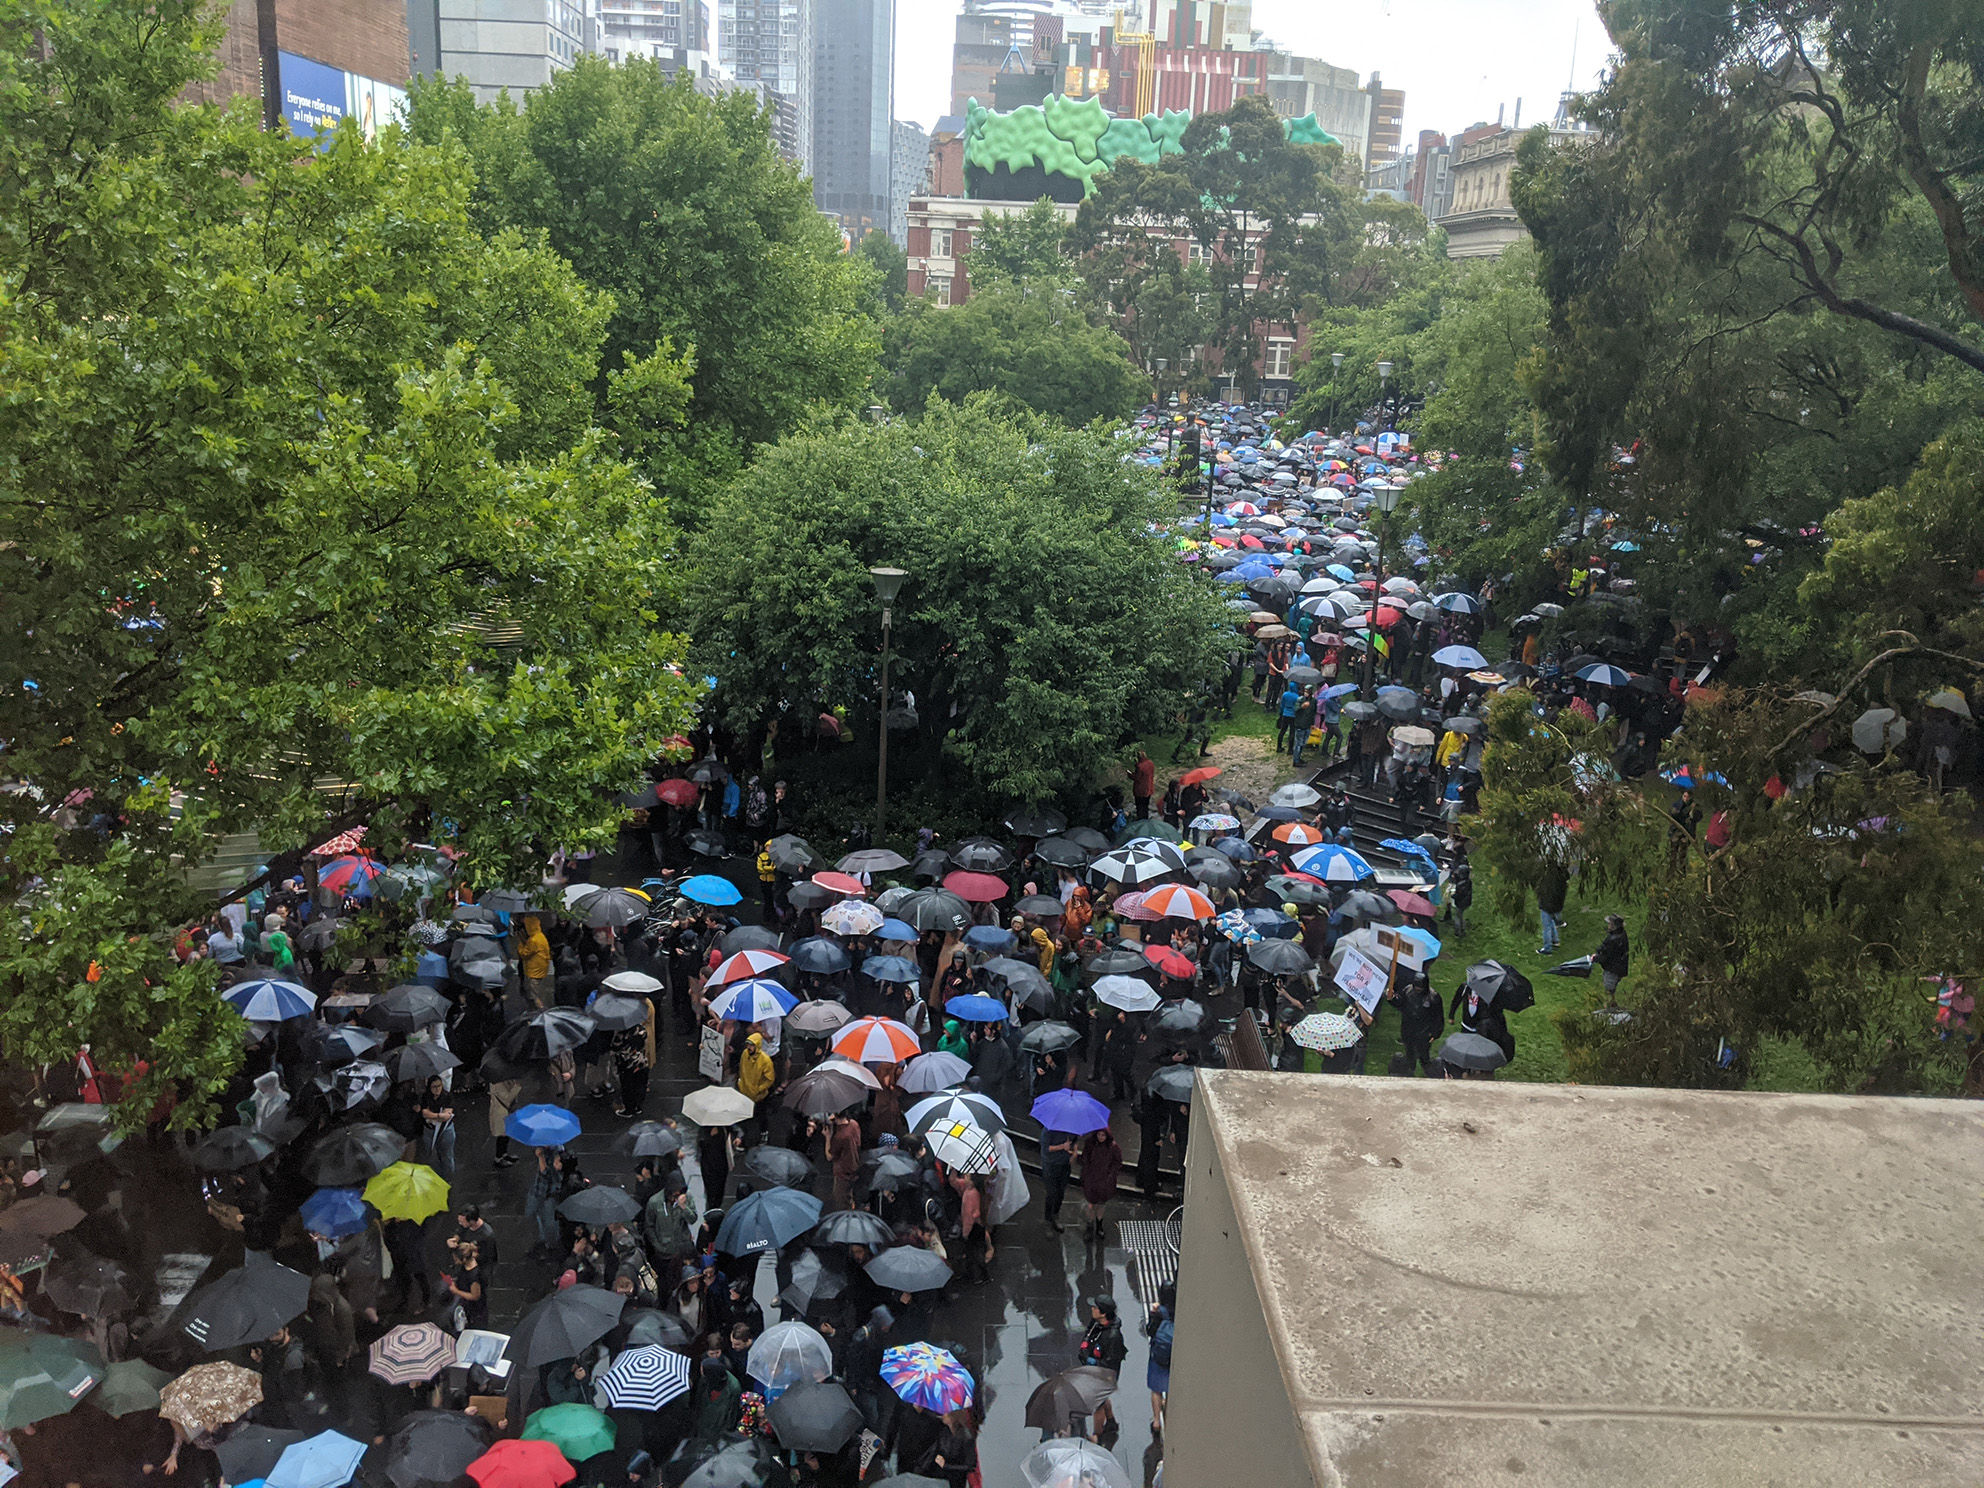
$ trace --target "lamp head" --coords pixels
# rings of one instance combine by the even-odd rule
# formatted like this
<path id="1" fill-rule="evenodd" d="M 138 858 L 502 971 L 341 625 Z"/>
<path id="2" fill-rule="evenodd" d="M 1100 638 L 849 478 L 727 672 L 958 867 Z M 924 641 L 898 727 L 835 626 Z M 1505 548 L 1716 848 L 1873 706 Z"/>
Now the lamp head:
<path id="1" fill-rule="evenodd" d="M 905 571 L 890 567 L 876 567 L 869 570 L 879 600 L 884 606 L 892 604 L 907 576 Z"/>
<path id="2" fill-rule="evenodd" d="M 1381 381 L 1388 380 L 1394 369 L 1394 364 L 1388 360 L 1382 360 L 1377 363 L 1377 370 Z"/>
<path id="3" fill-rule="evenodd" d="M 1341 352 L 1335 352 L 1330 355 L 1330 359 L 1333 370 L 1340 370 L 1345 358 L 1345 354 Z"/>
<path id="4" fill-rule="evenodd" d="M 1396 509 L 1403 494 L 1401 490 L 1388 485 L 1379 489 L 1373 493 L 1373 503 L 1381 513 L 1388 515 Z"/>

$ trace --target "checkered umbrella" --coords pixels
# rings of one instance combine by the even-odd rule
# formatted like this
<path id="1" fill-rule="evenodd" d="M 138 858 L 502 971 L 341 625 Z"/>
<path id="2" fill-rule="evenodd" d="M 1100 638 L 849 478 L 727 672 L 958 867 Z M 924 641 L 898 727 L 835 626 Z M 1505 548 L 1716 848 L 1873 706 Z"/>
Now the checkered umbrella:
<path id="1" fill-rule="evenodd" d="M 402 1385 L 431 1380 L 456 1359 L 454 1340 L 433 1323 L 399 1324 L 370 1345 L 369 1372 L 389 1384 Z"/>
<path id="2" fill-rule="evenodd" d="M 1357 1024 L 1345 1015 L 1329 1012 L 1319 1012 L 1307 1016 L 1290 1028 L 1289 1036 L 1298 1046 L 1322 1052 L 1329 1052 L 1351 1048 L 1365 1036 Z"/>
<path id="3" fill-rule="evenodd" d="M 688 1391 L 691 1375 L 690 1361 L 682 1355 L 654 1344 L 624 1349 L 597 1378 L 596 1398 L 607 1407 L 631 1409 L 656 1410 Z"/>

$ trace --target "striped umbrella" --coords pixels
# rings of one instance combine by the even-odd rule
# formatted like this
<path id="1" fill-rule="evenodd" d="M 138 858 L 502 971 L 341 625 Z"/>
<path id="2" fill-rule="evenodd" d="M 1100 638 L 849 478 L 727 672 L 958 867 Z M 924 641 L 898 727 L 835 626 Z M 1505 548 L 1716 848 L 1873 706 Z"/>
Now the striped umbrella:
<path id="1" fill-rule="evenodd" d="M 249 1021 L 276 1022 L 309 1015 L 315 1008 L 317 998 L 306 987 L 291 981 L 272 979 L 256 979 L 235 984 L 224 995 L 224 999 Z"/>
<path id="2" fill-rule="evenodd" d="M 682 1355 L 657 1345 L 645 1345 L 622 1350 L 598 1377 L 598 1394 L 607 1406 L 626 1409 L 657 1410 L 690 1389 L 691 1362 Z"/>
<path id="3" fill-rule="evenodd" d="M 767 975 L 791 959 L 779 951 L 757 948 L 749 948 L 728 956 L 712 971 L 708 979 L 708 985 L 717 986 Z"/>
<path id="4" fill-rule="evenodd" d="M 1326 840 L 1324 833 L 1318 828 L 1296 821 L 1279 824 L 1271 834 L 1274 839 L 1298 848 L 1319 844 Z"/>
<path id="5" fill-rule="evenodd" d="M 940 1414 L 962 1409 L 973 1402 L 973 1385 L 969 1373 L 951 1353 L 928 1343 L 918 1342 L 885 1350 L 880 1372 L 885 1382 L 906 1403 Z"/>
<path id="6" fill-rule="evenodd" d="M 1154 911 L 1159 917 L 1199 920 L 1211 919 L 1216 912 L 1210 900 L 1198 890 L 1181 885 L 1169 884 L 1149 890 L 1143 895 L 1143 906 L 1148 911 Z"/>
<path id="7" fill-rule="evenodd" d="M 965 1122 L 995 1133 L 1006 1129 L 1007 1123 L 1001 1108 L 990 1096 L 975 1092 L 946 1092 L 913 1104 L 904 1114 L 911 1132 L 921 1134 L 936 1126 Z"/>
<path id="8" fill-rule="evenodd" d="M 710 1008 L 722 1020 L 755 1023 L 781 1017 L 796 1005 L 797 1000 L 776 983 L 768 980 L 752 979 L 728 986 L 709 1003 Z"/>
<path id="9" fill-rule="evenodd" d="M 369 897 L 374 882 L 384 870 L 383 865 L 368 855 L 356 854 L 334 858 L 321 867 L 318 876 L 319 886 L 330 890 L 337 895 L 361 898 Z"/>
<path id="10" fill-rule="evenodd" d="M 430 1380 L 456 1360 L 455 1341 L 432 1322 L 397 1325 L 371 1344 L 369 1372 L 389 1384 L 406 1385 Z"/>
<path id="11" fill-rule="evenodd" d="M 894 1064 L 908 1060 L 921 1052 L 920 1040 L 913 1030 L 896 1020 L 871 1016 L 857 1019 L 845 1026 L 834 1038 L 831 1045 L 832 1051 L 858 1063 Z"/>
<path id="12" fill-rule="evenodd" d="M 1348 848 L 1334 844 L 1323 844 L 1294 855 L 1294 866 L 1302 872 L 1329 883 L 1358 882 L 1375 876 L 1375 870 L 1360 854 Z"/>

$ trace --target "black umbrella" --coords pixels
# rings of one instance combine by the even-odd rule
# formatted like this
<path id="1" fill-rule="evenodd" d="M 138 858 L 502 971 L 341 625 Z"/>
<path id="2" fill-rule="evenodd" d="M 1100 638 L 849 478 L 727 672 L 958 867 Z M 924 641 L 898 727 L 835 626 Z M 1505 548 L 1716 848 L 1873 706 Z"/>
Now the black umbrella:
<path id="1" fill-rule="evenodd" d="M 265 1339 L 300 1315 L 308 1305 L 310 1277 L 275 1262 L 266 1252 L 247 1251 L 243 1266 L 194 1293 L 188 1302 L 183 1330 L 210 1353 Z"/>
<path id="2" fill-rule="evenodd" d="M 774 1185 L 804 1189 L 808 1187 L 817 1173 L 816 1165 L 803 1154 L 785 1147 L 766 1144 L 750 1148 L 740 1163 L 742 1170 L 760 1181 Z"/>
<path id="3" fill-rule="evenodd" d="M 331 915 L 319 915 L 304 925 L 297 935 L 297 943 L 305 949 L 326 950 L 335 940 L 339 932 L 352 922 Z"/>
<path id="4" fill-rule="evenodd" d="M 506 1059 L 519 1063 L 544 1062 L 585 1044 L 595 1032 L 595 1024 L 587 1014 L 575 1008 L 553 1007 L 535 1013 L 507 1027 L 498 1038 L 494 1047 Z"/>
<path id="5" fill-rule="evenodd" d="M 1342 706 L 1343 715 L 1352 720 L 1360 722 L 1369 720 L 1378 716 L 1378 709 L 1374 704 L 1360 700 L 1354 700 Z"/>
<path id="6" fill-rule="evenodd" d="M 1466 986 L 1480 997 L 1483 1002 L 1497 1004 L 1505 1013 L 1520 1011 L 1534 1005 L 1533 985 L 1524 975 L 1499 960 L 1489 959 L 1470 966 L 1465 975 Z"/>
<path id="7" fill-rule="evenodd" d="M 791 964 L 800 971 L 822 975 L 828 975 L 847 970 L 852 964 L 850 955 L 839 943 L 825 937 L 817 936 L 798 941 L 790 949 Z"/>
<path id="8" fill-rule="evenodd" d="M 1054 994 L 1051 985 L 1039 971 L 1037 965 L 1017 960 L 1010 957 L 1001 956 L 989 959 L 980 969 L 992 985 L 1009 988 L 1025 1004 L 1045 1010 L 1053 1006 Z"/>
<path id="9" fill-rule="evenodd" d="M 823 1063 L 792 1082 L 784 1097 L 784 1105 L 811 1118 L 823 1120 L 864 1101 L 870 1088 L 852 1075 Z"/>
<path id="10" fill-rule="evenodd" d="M 1014 913 L 1033 917 L 1058 918 L 1064 913 L 1064 907 L 1061 901 L 1053 895 L 1033 894 L 1021 897 L 1012 908 Z"/>
<path id="11" fill-rule="evenodd" d="M 1288 877 L 1283 874 L 1266 879 L 1266 887 L 1280 899 L 1290 903 L 1317 905 L 1329 903 L 1330 891 L 1326 885 Z"/>
<path id="12" fill-rule="evenodd" d="M 830 1260 L 813 1249 L 805 1249 L 793 1262 L 790 1282 L 779 1294 L 780 1304 L 802 1315 L 819 1303 L 833 1300 L 843 1295 L 849 1283 L 848 1276 L 839 1262 Z"/>
<path id="13" fill-rule="evenodd" d="M 1072 1047 L 1081 1041 L 1081 1034 L 1068 1023 L 1050 1020 L 1033 1023 L 1025 1030 L 1021 1038 L 1021 1048 L 1028 1053 L 1050 1053 Z"/>
<path id="14" fill-rule="evenodd" d="M 876 1215 L 866 1210 L 842 1210 L 824 1215 L 811 1232 L 810 1244 L 863 1244 L 874 1250 L 894 1245 L 894 1230 Z"/>
<path id="15" fill-rule="evenodd" d="M 573 1357 L 614 1328 L 626 1303 L 624 1297 L 595 1286 L 579 1284 L 554 1292 L 529 1310 L 515 1327 L 508 1355 L 525 1369 Z"/>
<path id="16" fill-rule="evenodd" d="M 839 1383 L 805 1381 L 786 1390 L 769 1408 L 768 1417 L 782 1447 L 792 1451 L 837 1452 L 865 1425 L 863 1414 Z"/>
<path id="17" fill-rule="evenodd" d="M 966 839 L 957 845 L 950 854 L 951 862 L 959 869 L 978 872 L 998 873 L 1013 864 L 1012 852 L 1003 845 L 989 838 L 975 837 Z"/>
<path id="18" fill-rule="evenodd" d="M 932 1252 L 916 1246 L 897 1246 L 883 1251 L 871 1259 L 864 1268 L 872 1280 L 889 1291 L 912 1292 L 942 1289 L 951 1279 L 953 1274 L 949 1265 Z"/>
<path id="19" fill-rule="evenodd" d="M 1066 830 L 1060 834 L 1061 838 L 1080 847 L 1092 856 L 1108 851 L 1112 844 L 1101 832 L 1089 827 L 1074 827 Z"/>
<path id="20" fill-rule="evenodd" d="M 1587 954 L 1561 963 L 1548 969 L 1549 975 L 1582 978 L 1589 978 L 1595 962 L 1593 955 Z"/>
<path id="21" fill-rule="evenodd" d="M 1500 1046 L 1485 1036 L 1473 1033 L 1460 1032 L 1447 1036 L 1435 1054 L 1439 1061 L 1458 1068 L 1479 1071 L 1491 1071 L 1507 1063 L 1507 1057 Z"/>
<path id="22" fill-rule="evenodd" d="M 730 777 L 730 771 L 714 758 L 710 757 L 701 760 L 689 771 L 686 778 L 692 783 L 701 786 L 709 786 L 726 782 Z"/>
<path id="23" fill-rule="evenodd" d="M 579 1224 L 600 1227 L 613 1223 L 627 1223 L 640 1219 L 642 1211 L 639 1201 L 625 1190 L 609 1185 L 596 1185 L 581 1190 L 564 1199 L 558 1206 L 558 1215 Z"/>
<path id="24" fill-rule="evenodd" d="M 275 1151 L 275 1144 L 259 1132 L 243 1126 L 224 1126 L 206 1134 L 194 1144 L 190 1154 L 194 1166 L 205 1171 L 234 1171 L 254 1166 Z"/>
<path id="25" fill-rule="evenodd" d="M 810 873 L 822 861 L 816 851 L 802 838 L 788 833 L 770 840 L 765 847 L 776 869 L 795 877 Z"/>
<path id="26" fill-rule="evenodd" d="M 728 852 L 728 846 L 722 834 L 704 829 L 692 829 L 685 834 L 683 840 L 688 850 L 700 856 L 718 859 L 725 857 Z"/>
<path id="27" fill-rule="evenodd" d="M 1006 818 L 1003 823 L 1008 830 L 1018 836 L 1034 838 L 1044 838 L 1059 832 L 1068 825 L 1064 815 L 1051 808 L 1033 808 L 1016 812 Z"/>
<path id="28" fill-rule="evenodd" d="M 1028 1399 L 1024 1424 L 1043 1429 L 1058 1435 L 1066 1431 L 1072 1418 L 1092 1414 L 1099 1403 L 1115 1393 L 1118 1381 L 1117 1371 L 1094 1366 L 1080 1366 L 1062 1372 L 1042 1382 Z"/>
<path id="29" fill-rule="evenodd" d="M 726 956 L 748 949 L 779 950 L 780 938 L 777 932 L 762 926 L 747 925 L 737 927 L 727 932 L 719 943 L 722 953 Z"/>
<path id="30" fill-rule="evenodd" d="M 64 1311 L 88 1317 L 108 1318 L 116 1316 L 134 1305 L 136 1298 L 128 1273 L 116 1264 L 80 1248 L 72 1250 L 60 1249 L 44 1273 L 42 1290 Z"/>
<path id="31" fill-rule="evenodd" d="M 795 885 L 788 893 L 788 900 L 795 909 L 802 911 L 822 908 L 843 898 L 840 894 L 821 885 L 807 881 Z"/>
<path id="32" fill-rule="evenodd" d="M 1370 920 L 1387 919 L 1399 914 L 1398 906 L 1388 898 L 1367 890 L 1357 890 L 1348 895 L 1338 911 L 1346 917 Z"/>
<path id="33" fill-rule="evenodd" d="M 791 1480 L 779 1462 L 770 1444 L 761 1438 L 752 1438 L 712 1451 L 710 1443 L 693 1439 L 682 1444 L 677 1453 L 683 1464 L 692 1464 L 685 1476 L 673 1477 L 680 1467 L 674 1456 L 664 1467 L 664 1480 L 676 1484 L 678 1488 L 783 1488 Z"/>
<path id="34" fill-rule="evenodd" d="M 1285 674 L 1286 680 L 1299 688 L 1312 687 L 1322 680 L 1322 672 L 1315 667 L 1298 665 L 1288 668 Z"/>
<path id="35" fill-rule="evenodd" d="M 1159 1068 L 1148 1080 L 1145 1087 L 1148 1093 L 1160 1099 L 1183 1103 L 1190 1103 L 1194 1085 L 1195 1075 L 1192 1066 L 1172 1064 Z"/>
<path id="36" fill-rule="evenodd" d="M 935 849 L 930 849 L 918 853 L 912 863 L 912 874 L 916 879 L 933 882 L 941 879 L 952 869 L 949 853 Z"/>
<path id="37" fill-rule="evenodd" d="M 615 1138 L 615 1148 L 638 1157 L 659 1157 L 682 1150 L 683 1142 L 674 1129 L 662 1122 L 645 1120 L 633 1123 Z"/>
<path id="38" fill-rule="evenodd" d="M 213 1450 L 220 1463 L 224 1478 L 231 1483 L 244 1483 L 266 1478 L 288 1447 L 306 1440 L 312 1432 L 247 1425 L 237 1429 L 214 1446 Z"/>
<path id="39" fill-rule="evenodd" d="M 1195 881 L 1211 889 L 1223 889 L 1237 886 L 1242 877 L 1240 869 L 1224 855 L 1216 852 L 1188 863 L 1188 870 Z"/>
<path id="40" fill-rule="evenodd" d="M 919 931 L 962 931 L 973 923 L 970 907 L 958 896 L 942 889 L 928 889 L 912 895 L 898 907 L 897 916 Z"/>
<path id="41" fill-rule="evenodd" d="M 597 1028 L 617 1032 L 644 1026 L 648 1019 L 651 1006 L 645 998 L 603 991 L 593 1002 L 587 1012 Z"/>
<path id="42" fill-rule="evenodd" d="M 1120 946 L 1102 951 L 1085 963 L 1085 969 L 1094 976 L 1129 975 L 1144 973 L 1150 971 L 1150 963 L 1139 951 Z"/>
<path id="43" fill-rule="evenodd" d="M 688 1355 L 694 1348 L 695 1338 L 688 1326 L 677 1313 L 652 1309 L 634 1309 L 623 1314 L 622 1325 L 625 1347 L 657 1346 Z"/>
<path id="44" fill-rule="evenodd" d="M 1247 959 L 1257 968 L 1274 976 L 1302 974 L 1315 968 L 1315 962 L 1308 952 L 1296 941 L 1275 938 L 1257 941 L 1247 948 Z M 1166 1014 L 1161 1011 L 1157 1016 L 1160 1021 Z"/>
<path id="45" fill-rule="evenodd" d="M 393 1081 L 421 1081 L 459 1066 L 461 1059 L 439 1043 L 424 1042 L 408 1045 L 389 1051 L 384 1061 Z"/>
<path id="46" fill-rule="evenodd" d="M 1168 1002 L 1150 1015 L 1145 1027 L 1154 1032 L 1175 1035 L 1191 1035 L 1203 1030 L 1208 1018 L 1207 1010 L 1198 1002 L 1188 999 Z M 1277 945 L 1288 946 L 1291 942 L 1263 940 L 1257 946 Z"/>
<path id="47" fill-rule="evenodd" d="M 521 891 L 499 888 L 484 893 L 479 901 L 481 907 L 493 913 L 512 915 L 528 911 L 531 902 L 529 896 Z"/>
<path id="48" fill-rule="evenodd" d="M 1088 851 L 1065 837 L 1052 837 L 1037 843 L 1034 849 L 1035 856 L 1052 865 L 1078 868 L 1086 866 L 1091 856 Z"/>
<path id="49" fill-rule="evenodd" d="M 477 1415 L 465 1412 L 426 1410 L 408 1416 L 386 1448 L 385 1473 L 396 1488 L 447 1488 L 463 1475 L 466 1467 L 488 1451 L 496 1436 L 493 1427 Z"/>
<path id="50" fill-rule="evenodd" d="M 876 1149 L 863 1154 L 858 1173 L 858 1185 L 865 1191 L 894 1191 L 906 1183 L 913 1181 L 921 1170 L 921 1164 L 909 1154 L 896 1149 Z"/>
<path id="51" fill-rule="evenodd" d="M 330 1027 L 320 1023 L 311 1023 L 304 1028 L 298 1041 L 298 1052 L 304 1061 L 326 1068 L 333 1068 L 352 1062 L 357 1056 L 356 1051 Z"/>
<path id="52" fill-rule="evenodd" d="M 304 1175 L 321 1187 L 360 1187 L 391 1164 L 402 1160 L 408 1140 L 392 1128 L 375 1122 L 361 1122 L 335 1129 L 315 1143 L 303 1166 Z"/>

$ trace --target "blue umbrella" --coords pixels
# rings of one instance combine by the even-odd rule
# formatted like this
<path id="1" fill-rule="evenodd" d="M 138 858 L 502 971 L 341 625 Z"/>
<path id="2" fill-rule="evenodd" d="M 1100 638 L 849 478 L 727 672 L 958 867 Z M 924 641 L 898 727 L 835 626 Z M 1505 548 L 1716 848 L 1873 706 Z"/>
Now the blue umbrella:
<path id="1" fill-rule="evenodd" d="M 716 906 L 736 905 L 742 901 L 742 895 L 736 886 L 726 879 L 715 875 L 705 874 L 692 877 L 682 883 L 677 890 L 680 896 L 701 904 Z"/>
<path id="2" fill-rule="evenodd" d="M 554 1105 L 536 1104 L 513 1112 L 505 1119 L 504 1130 L 506 1135 L 529 1147 L 553 1147 L 565 1144 L 578 1136 L 581 1128 L 578 1119 L 570 1112 Z"/>
<path id="3" fill-rule="evenodd" d="M 914 941 L 919 938 L 919 934 L 914 927 L 899 919 L 893 918 L 886 918 L 879 930 L 875 932 L 876 938 L 885 941 Z"/>
<path id="4" fill-rule="evenodd" d="M 1241 912 L 1246 924 L 1265 938 L 1292 939 L 1300 929 L 1297 921 L 1279 911 L 1263 907 L 1254 907 Z"/>
<path id="5" fill-rule="evenodd" d="M 726 1216 L 717 1236 L 716 1248 L 725 1254 L 742 1256 L 780 1247 L 811 1229 L 819 1221 L 823 1207 L 820 1198 L 785 1187 L 774 1187 L 755 1192 L 735 1202 Z"/>
<path id="6" fill-rule="evenodd" d="M 861 973 L 874 981 L 896 984 L 918 982 L 921 974 L 917 964 L 903 957 L 895 956 L 872 956 L 863 961 Z M 914 938 L 914 931 L 910 936 L 901 938 Z"/>
<path id="7" fill-rule="evenodd" d="M 1221 837 L 1211 844 L 1212 849 L 1237 862 L 1252 862 L 1258 856 L 1252 846 L 1241 837 Z"/>
<path id="8" fill-rule="evenodd" d="M 423 952 L 418 955 L 416 965 L 416 982 L 438 989 L 447 986 L 450 980 L 450 970 L 446 956 L 433 952 Z"/>
<path id="9" fill-rule="evenodd" d="M 1003 952 L 1012 949 L 1017 944 L 1016 937 L 1008 930 L 995 926 L 978 925 L 967 931 L 963 938 L 966 943 L 974 947 Z"/>
<path id="10" fill-rule="evenodd" d="M 711 1000 L 708 1007 L 722 1020 L 756 1023 L 783 1016 L 796 1005 L 797 999 L 776 983 L 767 979 L 755 978 L 726 985 L 721 994 Z"/>
<path id="11" fill-rule="evenodd" d="M 300 1215 L 308 1230 L 332 1239 L 340 1239 L 360 1232 L 367 1226 L 366 1206 L 359 1188 L 323 1188 L 315 1191 L 300 1207 Z"/>
<path id="12" fill-rule="evenodd" d="M 1621 687 L 1629 685 L 1632 679 L 1631 675 L 1618 667 L 1602 663 L 1598 663 L 1581 668 L 1576 674 L 1579 679 L 1599 685 Z"/>
<path id="13" fill-rule="evenodd" d="M 1339 563 L 1334 563 L 1326 566 L 1326 571 L 1340 580 L 1347 583 L 1353 581 L 1356 573 L 1346 565 Z"/>
<path id="14" fill-rule="evenodd" d="M 328 1430 L 286 1448 L 266 1479 L 267 1488 L 340 1488 L 351 1481 L 367 1448 L 365 1444 L 335 1431 Z"/>
<path id="15" fill-rule="evenodd" d="M 1428 850 L 1421 844 L 1410 839 L 1382 839 L 1379 846 L 1411 858 L 1425 867 L 1430 877 L 1438 879 L 1438 867 Z"/>
<path id="16" fill-rule="evenodd" d="M 1375 876 L 1375 870 L 1362 856 L 1351 849 L 1334 844 L 1320 844 L 1297 853 L 1292 860 L 1295 867 L 1302 872 L 1331 883 L 1358 882 Z"/>
<path id="17" fill-rule="evenodd" d="M 1441 943 L 1432 933 L 1416 927 L 1407 926 L 1395 928 L 1392 933 L 1402 938 L 1408 939 L 1420 945 L 1428 959 L 1439 956 L 1442 948 Z"/>
<path id="18" fill-rule="evenodd" d="M 815 936 L 798 941 L 790 949 L 791 963 L 801 971 L 817 974 L 831 974 L 848 969 L 852 964 L 850 955 L 839 944 L 824 937 Z"/>
<path id="19" fill-rule="evenodd" d="M 970 1022 L 987 1023 L 1003 1021 L 1007 1016 L 1007 1008 L 994 998 L 978 994 L 969 994 L 950 998 L 945 1005 L 945 1011 L 949 1016 Z"/>
<path id="20" fill-rule="evenodd" d="M 1698 788 L 1698 782 L 1690 766 L 1682 766 L 1676 770 L 1665 774 L 1663 778 L 1678 788 L 1690 790 Z M 1725 776 L 1717 772 L 1711 772 L 1700 778 L 1704 781 L 1727 787 L 1729 783 Z"/>
<path id="21" fill-rule="evenodd" d="M 1109 1126 L 1111 1113 L 1108 1107 L 1086 1092 L 1073 1089 L 1058 1089 L 1043 1095 L 1033 1103 L 1029 1114 L 1046 1130 L 1071 1133 L 1083 1133 L 1102 1130 Z"/>
<path id="22" fill-rule="evenodd" d="M 1326 699 L 1337 699 L 1354 693 L 1359 690 L 1359 683 L 1339 683 L 1324 689 L 1322 697 Z"/>
<path id="23" fill-rule="evenodd" d="M 290 981 L 274 979 L 257 979 L 236 984 L 224 994 L 224 999 L 250 1021 L 279 1022 L 292 1018 L 308 1016 L 316 1007 L 316 996 L 305 987 Z"/>

